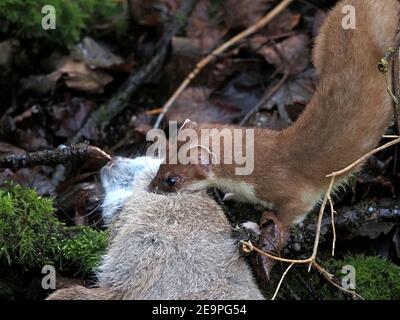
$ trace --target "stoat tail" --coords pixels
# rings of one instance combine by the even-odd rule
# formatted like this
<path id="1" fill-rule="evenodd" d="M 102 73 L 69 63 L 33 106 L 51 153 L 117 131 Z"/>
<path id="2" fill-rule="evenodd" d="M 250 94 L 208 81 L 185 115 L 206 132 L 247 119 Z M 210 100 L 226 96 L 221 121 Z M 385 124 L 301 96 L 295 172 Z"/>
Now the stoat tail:
<path id="1" fill-rule="evenodd" d="M 303 174 L 305 179 L 316 187 L 325 188 L 329 180 L 323 178 L 328 174 L 346 167 L 376 147 L 390 122 L 393 114 L 393 106 L 383 74 L 378 70 L 378 64 L 389 48 L 393 46 L 399 21 L 400 4 L 398 0 L 347 0 L 339 3 L 328 16 L 317 38 L 313 56 L 320 83 L 312 100 L 294 126 L 283 132 L 288 142 L 289 154 L 294 161 L 289 161 L 293 166 L 292 170 Z M 355 30 L 351 28 L 354 21 Z"/>

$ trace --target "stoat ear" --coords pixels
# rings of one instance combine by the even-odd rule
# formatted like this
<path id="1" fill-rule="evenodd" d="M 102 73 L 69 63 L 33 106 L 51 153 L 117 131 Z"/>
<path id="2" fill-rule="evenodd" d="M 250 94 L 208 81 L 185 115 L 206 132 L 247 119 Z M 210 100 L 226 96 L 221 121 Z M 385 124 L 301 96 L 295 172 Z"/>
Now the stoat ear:
<path id="1" fill-rule="evenodd" d="M 206 175 L 210 175 L 212 171 L 213 166 L 217 163 L 217 158 L 215 154 L 206 147 L 204 146 L 199 145 L 195 147 L 197 152 L 197 160 L 196 162 L 197 166 L 201 172 L 202 173 Z"/>
<path id="2" fill-rule="evenodd" d="M 193 121 L 189 120 L 191 119 L 186 119 L 180 128 L 179 127 L 178 134 L 182 131 L 180 130 L 187 129 L 195 129 L 197 127 L 197 123 Z"/>

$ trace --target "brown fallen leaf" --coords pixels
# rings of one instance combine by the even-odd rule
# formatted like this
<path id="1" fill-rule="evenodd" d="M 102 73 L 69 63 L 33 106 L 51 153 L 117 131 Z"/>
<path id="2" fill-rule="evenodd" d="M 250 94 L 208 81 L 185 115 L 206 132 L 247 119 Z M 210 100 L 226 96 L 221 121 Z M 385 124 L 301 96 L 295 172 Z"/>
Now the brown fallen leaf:
<path id="1" fill-rule="evenodd" d="M 273 1 L 271 0 L 260 0 L 256 1 L 252 0 L 225 0 L 223 6 L 224 4 L 224 16 L 226 24 L 229 29 L 246 28 L 250 26 L 255 24 L 261 17 L 265 15 L 267 11 L 272 7 Z"/>
<path id="2" fill-rule="evenodd" d="M 315 88 L 315 75 L 312 69 L 309 69 L 294 78 L 285 82 L 283 86 L 261 107 L 270 110 L 276 106 L 282 105 L 287 106 L 295 104 L 307 104 L 311 98 L 314 92 Z"/>
<path id="3" fill-rule="evenodd" d="M 241 110 L 240 109 L 227 103 L 225 103 L 221 100 L 214 99 L 210 99 L 211 90 L 203 87 L 190 87 L 183 92 L 166 114 L 167 121 L 176 121 L 180 123 L 184 122 L 185 120 L 189 118 L 193 121 L 198 122 L 229 123 L 234 118 L 241 114 Z"/>
<path id="4" fill-rule="evenodd" d="M 186 34 L 189 39 L 194 42 L 194 46 L 200 47 L 203 52 L 207 52 L 221 43 L 222 40 L 227 31 L 221 26 L 222 18 L 221 11 L 217 12 L 211 13 L 212 4 L 210 0 L 200 0 L 195 7 L 193 11 L 188 20 Z"/>
<path id="5" fill-rule="evenodd" d="M 84 62 L 82 62 L 71 60 L 67 60 L 63 65 L 63 66 L 57 71 L 65 76 L 64 81 L 68 87 L 81 91 L 92 92 L 102 92 L 104 87 L 114 79 L 110 75 L 103 71 L 89 68 Z"/>
<path id="6" fill-rule="evenodd" d="M 71 59 L 83 62 L 92 69 L 97 68 L 111 68 L 123 64 L 124 60 L 119 56 L 111 52 L 110 49 L 98 43 L 93 39 L 89 37 L 85 37 L 81 42 L 74 46 L 71 50 Z"/>
<path id="7" fill-rule="evenodd" d="M 8 143 L 2 142 L 0 142 L 0 155 L 11 154 L 24 154 L 26 151 L 24 149 L 20 148 Z"/>
<path id="8" fill-rule="evenodd" d="M 278 71 L 285 74 L 296 74 L 306 69 L 310 62 L 310 48 L 309 43 L 310 41 L 308 36 L 304 34 L 297 34 L 275 45 L 262 46 L 268 42 L 268 38 L 261 36 L 251 38 L 251 47 L 256 50 L 265 58 L 267 62 L 275 66 Z"/>
<path id="9" fill-rule="evenodd" d="M 55 88 L 57 81 L 61 78 L 62 74 L 58 71 L 56 71 L 46 75 L 35 75 L 29 76 L 20 80 L 20 84 L 22 89 L 27 91 L 34 92 L 38 94 L 43 95 L 51 91 Z"/>
<path id="10" fill-rule="evenodd" d="M 157 26 L 165 22 L 168 17 L 174 14 L 177 10 L 179 8 L 180 0 L 145 0 L 147 1 L 139 0 L 128 0 L 129 6 L 129 11 L 130 15 L 134 18 L 136 23 L 146 26 Z"/>
<path id="11" fill-rule="evenodd" d="M 301 18 L 300 14 L 292 12 L 290 9 L 286 9 L 276 17 L 275 17 L 273 21 L 264 28 L 260 33 L 268 37 L 275 36 L 289 32 L 293 30 L 299 23 Z"/>
<path id="12" fill-rule="evenodd" d="M 277 218 L 274 212 L 267 211 L 263 213 L 263 214 L 260 220 L 260 228 L 261 230 L 258 247 L 265 251 L 279 256 L 281 251 L 284 247 L 286 243 L 289 236 L 289 232 L 288 228 L 283 225 Z M 270 279 L 270 274 L 271 270 L 277 261 L 275 260 L 260 254 L 257 254 L 257 272 L 263 281 L 267 283 Z"/>
<path id="13" fill-rule="evenodd" d="M 56 136 L 60 137 L 69 138 L 76 134 L 76 133 L 82 126 L 87 118 L 88 115 L 95 105 L 91 102 L 93 101 L 78 98 L 74 98 L 65 103 L 53 105 L 50 109 L 52 115 L 54 120 L 51 125 L 51 126 L 54 131 Z"/>

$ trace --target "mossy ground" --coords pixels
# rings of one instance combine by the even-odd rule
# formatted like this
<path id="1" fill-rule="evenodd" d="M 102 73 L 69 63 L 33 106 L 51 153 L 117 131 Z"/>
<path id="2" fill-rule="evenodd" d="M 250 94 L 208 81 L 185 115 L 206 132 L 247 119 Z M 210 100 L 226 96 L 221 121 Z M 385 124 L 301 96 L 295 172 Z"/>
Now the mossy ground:
<path id="1" fill-rule="evenodd" d="M 121 3 L 113 0 L 76 0 L 72 1 L 66 0 L 2 0 L 0 3 L 0 19 L 2 23 L 1 33 L 13 37 L 17 37 L 21 40 L 26 39 L 32 39 L 43 40 L 57 44 L 70 44 L 76 42 L 80 39 L 82 32 L 86 31 L 97 23 L 104 23 L 117 13 L 122 10 Z M 56 29 L 48 30 L 42 29 L 42 20 L 46 13 L 42 13 L 42 8 L 46 5 L 50 5 L 54 7 L 56 14 Z"/>
<path id="2" fill-rule="evenodd" d="M 355 285 L 357 293 L 367 300 L 400 300 L 400 267 L 377 256 L 352 255 L 348 255 L 341 259 L 330 259 L 323 262 L 324 268 L 335 276 L 335 279 L 340 285 L 342 278 L 347 275 L 341 271 L 344 266 L 353 266 L 355 271 Z M 278 294 L 277 299 L 293 299 L 299 296 L 301 299 L 336 300 L 349 299 L 350 297 L 331 285 L 321 276 L 315 270 L 308 273 L 307 267 L 298 265 L 292 268 L 285 278 L 282 286 Z M 268 286 L 265 292 L 267 299 L 272 297 L 284 270 L 285 266 L 280 267 L 278 264 L 272 275 L 272 282 Z"/>
<path id="3" fill-rule="evenodd" d="M 23 279 L 23 273 L 35 270 L 39 272 L 44 265 L 52 264 L 57 272 L 73 272 L 88 275 L 96 268 L 107 245 L 107 235 L 105 231 L 95 230 L 85 226 L 81 227 L 68 227 L 59 221 L 54 212 L 52 199 L 40 197 L 35 191 L 18 186 L 10 185 L 0 190 L 0 267 L 2 275 L 8 273 L 12 270 Z M 0 294 L 10 294 L 12 285 L 6 285 L 19 277 L 7 277 L 1 280 Z"/>

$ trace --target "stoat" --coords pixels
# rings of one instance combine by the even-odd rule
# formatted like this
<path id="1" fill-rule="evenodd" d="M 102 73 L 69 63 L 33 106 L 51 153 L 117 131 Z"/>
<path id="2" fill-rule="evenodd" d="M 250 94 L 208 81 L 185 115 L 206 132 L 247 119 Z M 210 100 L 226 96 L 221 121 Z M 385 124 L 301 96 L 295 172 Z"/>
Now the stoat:
<path id="1" fill-rule="evenodd" d="M 254 280 L 252 273 L 244 258 L 240 256 L 237 243 L 231 236 L 232 227 L 218 204 L 204 193 L 193 193 L 169 195 L 162 195 L 150 193 L 145 190 L 157 171 L 159 164 L 158 160 L 144 157 L 134 159 L 116 158 L 102 170 L 101 178 L 106 194 L 106 203 L 103 207 L 103 214 L 109 223 L 109 245 L 97 271 L 97 283 L 93 289 L 79 286 L 58 290 L 47 298 L 57 300 L 150 299 L 234 299 L 264 299 Z M 116 195 L 123 189 L 122 195 Z"/>
<path id="2" fill-rule="evenodd" d="M 150 191 L 165 192 L 196 191 L 212 187 L 218 187 L 227 193 L 232 194 L 241 201 L 263 204 L 267 206 L 272 205 L 280 221 L 287 226 L 300 222 L 315 205 L 326 191 L 330 181 L 326 175 L 346 167 L 376 147 L 390 122 L 393 114 L 392 100 L 387 91 L 387 85 L 377 66 L 387 49 L 393 46 L 399 20 L 400 3 L 396 0 L 348 0 L 339 2 L 326 19 L 317 38 L 313 52 L 313 60 L 320 81 L 314 96 L 298 120 L 288 129 L 278 132 L 258 128 L 254 128 L 254 171 L 248 175 L 236 175 L 234 164 L 209 164 L 211 159 L 201 160 L 208 157 L 199 151 L 199 163 L 179 164 L 163 163 L 150 186 Z M 355 7 L 356 29 L 346 29 L 341 25 L 345 16 L 343 8 L 349 5 Z M 201 130 L 207 128 L 223 129 L 223 126 L 211 124 L 190 125 L 200 135 Z M 339 178 L 335 186 L 342 184 L 361 167 L 359 166 Z M 227 126 L 231 131 L 238 128 L 233 126 Z M 209 154 L 213 154 L 215 150 L 211 148 Z M 222 155 L 224 145 L 220 148 Z"/>

